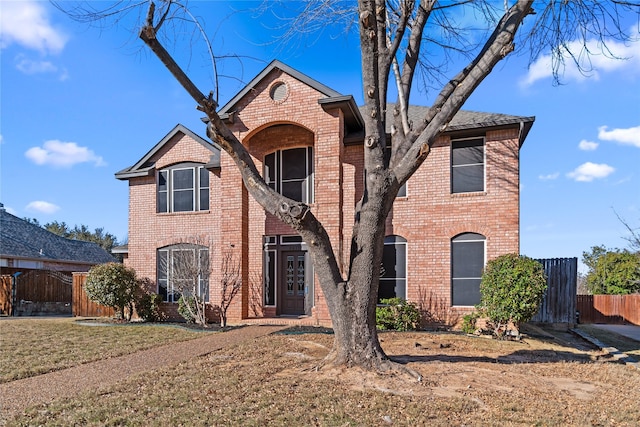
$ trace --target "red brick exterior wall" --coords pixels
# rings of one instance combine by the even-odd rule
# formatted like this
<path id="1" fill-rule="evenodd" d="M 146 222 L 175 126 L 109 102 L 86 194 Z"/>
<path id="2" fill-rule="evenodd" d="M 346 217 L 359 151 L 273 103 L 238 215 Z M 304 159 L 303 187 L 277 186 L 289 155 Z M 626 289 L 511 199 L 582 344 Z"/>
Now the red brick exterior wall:
<path id="1" fill-rule="evenodd" d="M 223 200 L 220 196 L 221 186 L 220 171 L 209 172 L 210 203 L 209 210 L 192 212 L 158 213 L 156 207 L 156 175 L 129 179 L 129 226 L 128 257 L 124 260 L 127 266 L 135 269 L 138 277 L 151 279 L 154 288 L 150 291 L 157 292 L 156 251 L 160 248 L 190 239 L 197 239 L 210 242 L 210 248 L 220 248 L 221 207 Z M 157 171 L 177 163 L 190 162 L 206 164 L 210 158 L 212 152 L 190 137 L 179 132 L 150 160 L 155 162 Z M 214 285 L 219 283 L 219 270 L 213 268 L 210 284 L 211 298 L 219 295 L 219 291 Z M 177 304 L 165 304 L 162 309 L 173 318 L 180 318 L 177 314 Z M 210 250 L 211 266 L 220 265 L 220 251 Z"/>
<path id="2" fill-rule="evenodd" d="M 387 222 L 387 235 L 399 235 L 407 240 L 407 296 L 445 321 L 454 321 L 459 309 L 451 307 L 451 239 L 463 232 L 479 233 L 486 237 L 486 258 L 491 259 L 501 254 L 519 251 L 519 153 L 518 127 L 486 132 L 486 180 L 484 193 L 450 194 L 451 136 L 445 135 L 440 137 L 423 165 L 407 184 L 407 197 L 398 198 Z M 355 206 L 362 193 L 363 161 L 362 145 L 343 145 L 344 118 L 340 110 L 324 111 L 317 101 L 325 96 L 297 79 L 275 69 L 237 103 L 230 128 L 249 150 L 259 171 L 263 168 L 264 156 L 278 149 L 312 146 L 314 151 L 314 202 L 311 206 L 314 213 L 324 224 L 331 239 L 335 253 L 344 271 L 349 262 L 349 246 Z M 140 274 L 155 281 L 156 249 L 174 243 L 187 236 L 205 236 L 213 242 L 212 265 L 220 265 L 222 255 L 228 251 L 241 266 L 243 285 L 242 292 L 229 309 L 229 320 L 234 321 L 251 317 L 275 316 L 275 308 L 262 306 L 263 236 L 268 235 L 294 235 L 294 231 L 269 215 L 249 196 L 241 181 L 240 173 L 230 157 L 224 151 L 221 156 L 221 171 L 210 174 L 210 210 L 205 212 L 157 214 L 155 176 L 130 179 L 129 236 L 129 257 L 126 263 Z M 187 136 L 175 137 L 156 157 L 156 169 L 183 161 L 207 163 L 210 152 Z M 319 284 L 316 278 L 313 317 L 319 323 L 328 324 L 330 319 Z M 285 83 L 289 94 L 283 99 L 276 102 L 269 97 L 272 84 Z M 212 304 L 219 302 L 219 273 L 215 270 L 210 282 Z"/>

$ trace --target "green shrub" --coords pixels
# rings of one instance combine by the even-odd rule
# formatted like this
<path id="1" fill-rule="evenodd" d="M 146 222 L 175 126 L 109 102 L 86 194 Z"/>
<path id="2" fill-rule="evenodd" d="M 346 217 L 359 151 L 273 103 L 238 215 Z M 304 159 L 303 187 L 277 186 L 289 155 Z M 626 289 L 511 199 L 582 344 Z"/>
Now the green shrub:
<path id="1" fill-rule="evenodd" d="M 463 320 L 461 328 L 464 333 L 470 334 L 474 334 L 477 329 L 476 324 L 477 326 L 477 321 L 482 315 L 480 311 L 475 311 L 463 316 Z"/>
<path id="2" fill-rule="evenodd" d="M 139 317 L 145 321 L 152 322 L 156 322 L 162 320 L 162 316 L 159 310 L 159 305 L 162 301 L 162 296 L 158 294 L 148 291 L 150 282 L 149 278 L 145 278 L 138 281 L 138 288 L 136 293 L 135 304 L 136 311 Z"/>
<path id="3" fill-rule="evenodd" d="M 196 311 L 196 305 L 195 307 L 196 301 L 192 296 L 186 297 L 183 294 L 178 301 L 178 313 L 184 318 L 187 323 L 195 323 L 196 318 L 194 314 Z"/>
<path id="4" fill-rule="evenodd" d="M 381 305 L 376 308 L 376 327 L 380 330 L 392 330 L 403 331 L 416 330 L 420 320 L 420 313 L 417 307 L 414 303 L 409 303 L 400 298 L 381 299 Z"/>
<path id="5" fill-rule="evenodd" d="M 633 253 L 627 250 L 613 249 L 608 249 L 603 246 L 591 247 L 591 252 L 583 252 L 583 261 L 589 269 L 586 276 L 586 284 L 590 293 L 595 294 L 615 294 L 619 295 L 630 294 L 640 292 L 640 253 Z"/>
<path id="6" fill-rule="evenodd" d="M 100 304 L 112 307 L 116 310 L 119 317 L 125 320 L 125 307 L 129 309 L 126 319 L 130 320 L 133 310 L 133 303 L 137 286 L 136 274 L 134 270 L 126 267 L 122 264 L 113 262 L 94 266 L 88 271 L 86 282 L 84 286 L 85 291 L 90 300 Z"/>
<path id="7" fill-rule="evenodd" d="M 510 321 L 517 329 L 521 323 L 531 319 L 537 312 L 546 290 L 546 279 L 542 265 L 538 262 L 530 258 L 516 254 L 506 254 L 488 262 L 483 273 L 480 286 L 481 298 L 481 307 L 492 323 L 496 333 L 505 330 Z"/>

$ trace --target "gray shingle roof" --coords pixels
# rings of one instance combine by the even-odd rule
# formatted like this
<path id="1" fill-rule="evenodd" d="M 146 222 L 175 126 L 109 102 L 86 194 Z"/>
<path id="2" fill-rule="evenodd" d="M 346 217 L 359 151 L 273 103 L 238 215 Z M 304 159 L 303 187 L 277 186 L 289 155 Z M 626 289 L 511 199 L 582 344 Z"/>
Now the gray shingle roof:
<path id="1" fill-rule="evenodd" d="M 460 110 L 454 117 L 445 131 L 450 132 L 464 130 L 478 129 L 523 124 L 530 128 L 536 117 L 528 116 L 518 116 L 496 113 L 479 112 L 466 110 Z M 431 107 L 412 105 L 409 108 L 409 121 L 417 123 L 423 120 L 430 108 Z M 395 104 L 389 103 L 387 109 L 387 132 L 390 132 L 390 127 L 393 122 L 393 109 Z M 363 107 L 360 107 L 361 113 L 363 113 Z M 524 133 L 522 140 L 527 136 Z"/>
<path id="2" fill-rule="evenodd" d="M 110 254 L 96 243 L 69 239 L 56 235 L 41 227 L 26 221 L 8 213 L 5 209 L 0 208 L 0 255 L 4 258 L 17 258 L 46 261 L 60 261 L 76 263 L 97 264 L 116 261 Z"/>
<path id="3" fill-rule="evenodd" d="M 275 59 L 253 79 L 225 105 L 218 112 L 222 118 L 233 121 L 233 109 L 240 100 L 274 69 L 279 69 L 315 89 L 325 96 L 317 101 L 324 108 L 337 107 L 343 110 L 345 117 L 345 142 L 350 144 L 362 142 L 364 135 L 364 124 L 362 119 L 364 106 L 356 107 L 354 99 L 351 95 L 343 95 L 306 75 Z M 461 110 L 454 117 L 444 133 L 478 129 L 476 130 L 507 126 L 520 126 L 520 146 L 524 141 L 536 118 L 528 116 L 517 116 L 494 113 L 487 113 Z M 409 120 L 417 123 L 424 119 L 430 107 L 411 105 L 409 109 Z M 387 106 L 386 132 L 390 133 L 393 120 L 392 115 L 394 104 L 390 102 Z M 202 121 L 209 121 L 205 116 Z"/>

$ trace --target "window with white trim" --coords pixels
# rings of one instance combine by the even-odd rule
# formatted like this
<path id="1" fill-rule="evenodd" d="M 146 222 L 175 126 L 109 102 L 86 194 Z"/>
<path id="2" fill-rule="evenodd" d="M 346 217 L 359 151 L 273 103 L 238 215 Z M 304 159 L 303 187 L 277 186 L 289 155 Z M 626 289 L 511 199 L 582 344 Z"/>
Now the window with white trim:
<path id="1" fill-rule="evenodd" d="M 164 302 L 177 302 L 182 294 L 192 294 L 195 287 L 195 293 L 205 301 L 209 301 L 209 249 L 205 246 L 189 244 L 179 244 L 157 249 L 157 276 L 158 294 L 162 296 Z M 193 285 L 197 282 L 197 286 Z"/>
<path id="2" fill-rule="evenodd" d="M 264 163 L 264 178 L 267 184 L 277 192 L 293 200 L 305 203 L 313 203 L 313 151 L 312 147 L 303 147 L 284 150 L 279 150 L 265 156 Z"/>
<path id="3" fill-rule="evenodd" d="M 451 289 L 452 306 L 474 306 L 480 303 L 480 284 L 482 273 L 485 263 L 485 252 L 486 240 L 485 236 L 475 233 L 462 233 L 455 237 L 451 241 L 451 274 L 452 278 Z"/>
<path id="4" fill-rule="evenodd" d="M 481 192 L 485 190 L 485 145 L 484 138 L 471 138 L 469 139 L 453 140 L 451 144 L 451 193 Z"/>
<path id="5" fill-rule="evenodd" d="M 200 165 L 188 164 L 179 164 L 168 168 L 158 171 L 157 178 L 157 212 L 163 213 L 170 212 L 181 212 L 209 210 L 209 171 L 204 167 Z"/>
<path id="6" fill-rule="evenodd" d="M 378 294 L 378 301 L 389 298 L 399 298 L 406 299 L 407 246 L 407 241 L 403 237 L 394 235 L 385 237 L 381 270 Z"/>

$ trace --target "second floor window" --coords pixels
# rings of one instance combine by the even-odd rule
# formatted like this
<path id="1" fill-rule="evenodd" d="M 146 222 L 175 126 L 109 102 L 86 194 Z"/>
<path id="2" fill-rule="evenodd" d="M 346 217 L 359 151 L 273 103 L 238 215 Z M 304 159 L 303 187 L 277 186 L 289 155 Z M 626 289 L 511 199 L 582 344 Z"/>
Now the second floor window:
<path id="1" fill-rule="evenodd" d="M 451 192 L 456 193 L 479 192 L 485 191 L 485 151 L 484 138 L 471 138 L 473 139 L 456 140 L 452 141 L 451 170 Z"/>
<path id="2" fill-rule="evenodd" d="M 264 178 L 267 184 L 276 191 L 284 196 L 296 201 L 307 203 L 313 203 L 313 151 L 312 147 L 303 147 L 284 150 L 280 150 L 265 156 L 264 165 Z"/>
<path id="3" fill-rule="evenodd" d="M 209 210 L 209 171 L 202 166 L 184 164 L 161 170 L 158 172 L 157 183 L 157 212 L 181 212 L 205 210 Z"/>

